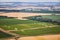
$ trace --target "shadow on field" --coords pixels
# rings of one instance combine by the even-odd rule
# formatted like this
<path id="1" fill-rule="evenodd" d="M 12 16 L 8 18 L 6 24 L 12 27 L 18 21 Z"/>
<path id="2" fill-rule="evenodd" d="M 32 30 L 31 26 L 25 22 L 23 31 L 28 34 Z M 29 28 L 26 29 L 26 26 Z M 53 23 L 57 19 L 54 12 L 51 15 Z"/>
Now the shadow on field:
<path id="1" fill-rule="evenodd" d="M 51 18 L 44 18 L 41 16 L 32 16 L 28 17 L 22 17 L 30 20 L 31 20 L 43 22 L 48 22 L 53 23 L 59 25 L 60 25 L 60 21 L 49 19 Z"/>
<path id="2" fill-rule="evenodd" d="M 5 33 L 1 31 L 0 32 L 0 38 L 2 38 L 13 37 L 12 35 Z"/>
<path id="3" fill-rule="evenodd" d="M 10 17 L 4 16 L 0 16 L 0 19 L 12 19 L 17 17 Z"/>

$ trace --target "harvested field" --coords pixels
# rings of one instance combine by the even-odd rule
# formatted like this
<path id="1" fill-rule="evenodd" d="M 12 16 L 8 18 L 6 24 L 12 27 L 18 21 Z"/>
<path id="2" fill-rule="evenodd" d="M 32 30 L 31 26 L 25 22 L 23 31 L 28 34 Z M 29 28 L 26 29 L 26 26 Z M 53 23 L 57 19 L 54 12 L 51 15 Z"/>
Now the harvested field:
<path id="1" fill-rule="evenodd" d="M 60 34 L 58 35 L 50 35 L 38 36 L 34 36 L 22 37 L 18 38 L 18 40 L 60 40 Z M 6 38 L 8 39 L 4 39 L 7 40 L 16 40 L 13 38 Z"/>
<path id="2" fill-rule="evenodd" d="M 20 38 L 19 40 L 60 40 L 60 35 L 46 35 L 44 36 L 37 36 L 25 37 Z"/>
<path id="3" fill-rule="evenodd" d="M 19 19 L 23 19 L 23 17 L 35 16 L 42 15 L 52 15 L 47 13 L 46 14 L 38 13 L 27 13 L 15 12 L 11 12 L 9 13 L 1 13 L 0 16 L 4 16 L 11 17 L 17 17 Z"/>

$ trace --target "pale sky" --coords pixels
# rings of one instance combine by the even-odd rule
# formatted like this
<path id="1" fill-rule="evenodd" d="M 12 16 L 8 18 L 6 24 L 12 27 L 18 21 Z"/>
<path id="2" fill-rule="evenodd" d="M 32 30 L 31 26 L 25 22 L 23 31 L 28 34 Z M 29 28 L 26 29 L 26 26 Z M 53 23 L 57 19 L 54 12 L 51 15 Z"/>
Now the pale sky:
<path id="1" fill-rule="evenodd" d="M 0 2 L 60 2 L 60 0 L 0 0 Z"/>

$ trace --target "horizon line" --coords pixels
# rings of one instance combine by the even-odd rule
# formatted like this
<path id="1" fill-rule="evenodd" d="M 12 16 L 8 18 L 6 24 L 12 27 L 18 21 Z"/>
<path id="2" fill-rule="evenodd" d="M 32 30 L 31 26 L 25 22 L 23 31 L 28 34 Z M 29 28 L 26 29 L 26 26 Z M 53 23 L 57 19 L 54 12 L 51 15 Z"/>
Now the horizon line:
<path id="1" fill-rule="evenodd" d="M 35 3 L 35 2 L 34 1 L 34 3 Z"/>

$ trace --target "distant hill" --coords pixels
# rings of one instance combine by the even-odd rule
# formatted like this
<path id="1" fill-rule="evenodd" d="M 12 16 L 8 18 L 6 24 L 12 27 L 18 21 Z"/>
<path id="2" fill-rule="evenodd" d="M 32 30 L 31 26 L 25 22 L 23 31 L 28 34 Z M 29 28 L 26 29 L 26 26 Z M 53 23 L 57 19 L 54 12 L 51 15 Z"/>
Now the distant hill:
<path id="1" fill-rule="evenodd" d="M 27 5 L 38 6 L 60 6 L 60 2 L 0 2 L 0 7 L 3 6 L 20 6 Z"/>

